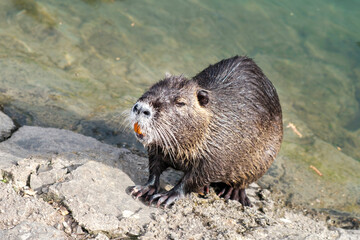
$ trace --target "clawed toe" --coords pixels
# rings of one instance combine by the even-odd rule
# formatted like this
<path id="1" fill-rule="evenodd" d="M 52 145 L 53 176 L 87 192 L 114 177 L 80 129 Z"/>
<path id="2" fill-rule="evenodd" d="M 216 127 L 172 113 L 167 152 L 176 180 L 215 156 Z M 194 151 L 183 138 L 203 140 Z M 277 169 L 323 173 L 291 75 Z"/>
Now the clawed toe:
<path id="1" fill-rule="evenodd" d="M 152 205 L 153 201 L 160 198 L 163 194 L 155 194 L 149 197 L 149 205 Z"/>
<path id="2" fill-rule="evenodd" d="M 137 200 L 140 197 L 145 197 L 145 199 L 149 198 L 151 196 L 155 193 L 157 192 L 157 188 L 154 186 L 150 185 L 140 186 L 142 185 L 137 185 L 133 187 L 130 193 L 130 195 L 134 196 Z"/>
<path id="3" fill-rule="evenodd" d="M 156 206 L 159 207 L 163 205 L 164 207 L 165 208 L 166 208 L 172 204 L 177 200 L 183 198 L 183 194 L 182 193 L 175 190 L 169 190 L 171 191 L 161 194 L 156 194 L 150 197 L 149 201 L 149 205 L 150 205 L 154 202 L 156 202 Z"/>
<path id="4" fill-rule="evenodd" d="M 245 192 L 245 189 L 234 188 L 229 186 L 225 186 L 220 192 L 218 195 L 218 196 L 223 197 L 227 200 L 229 199 L 239 201 L 243 206 L 247 206 L 251 207 L 252 205 L 250 201 Z"/>
<path id="5" fill-rule="evenodd" d="M 152 205 L 153 202 L 156 203 L 156 206 L 159 207 L 163 205 L 165 209 L 177 200 L 183 197 L 184 197 L 184 193 L 180 190 L 173 189 L 165 193 L 157 193 L 157 190 L 155 186 L 150 185 L 140 186 L 142 185 L 137 185 L 132 188 L 130 194 L 131 195 L 135 197 L 137 199 L 140 197 L 144 197 L 146 201 L 148 201 L 149 205 Z"/>
<path id="6" fill-rule="evenodd" d="M 239 198 L 240 203 L 244 206 L 247 206 L 252 207 L 251 201 L 250 200 L 247 196 L 245 192 L 245 189 L 240 189 L 240 200 Z"/>
<path id="7" fill-rule="evenodd" d="M 204 194 L 208 195 L 206 194 L 209 194 L 210 190 L 210 185 L 209 184 L 204 186 L 204 192 L 203 190 Z"/>

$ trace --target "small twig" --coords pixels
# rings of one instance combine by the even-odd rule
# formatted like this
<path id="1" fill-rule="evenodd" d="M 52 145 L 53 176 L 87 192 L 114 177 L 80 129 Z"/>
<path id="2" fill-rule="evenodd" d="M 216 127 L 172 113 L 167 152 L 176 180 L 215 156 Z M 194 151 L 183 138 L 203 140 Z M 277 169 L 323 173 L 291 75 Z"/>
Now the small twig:
<path id="1" fill-rule="evenodd" d="M 287 126 L 287 128 L 291 128 L 295 134 L 296 134 L 301 138 L 304 136 L 299 132 L 294 124 L 290 122 Z"/>
<path id="2" fill-rule="evenodd" d="M 315 166 L 311 165 L 310 164 L 310 168 L 314 170 L 319 176 L 322 176 L 323 175 Z"/>

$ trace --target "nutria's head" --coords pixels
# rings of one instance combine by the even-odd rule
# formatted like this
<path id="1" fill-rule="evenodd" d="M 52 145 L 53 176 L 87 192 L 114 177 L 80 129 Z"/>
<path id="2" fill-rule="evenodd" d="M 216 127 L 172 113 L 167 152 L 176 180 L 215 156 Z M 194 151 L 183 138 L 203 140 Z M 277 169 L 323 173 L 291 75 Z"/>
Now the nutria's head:
<path id="1" fill-rule="evenodd" d="M 172 76 L 161 81 L 152 86 L 135 104 L 131 111 L 130 117 L 137 139 L 147 147 L 157 146 L 162 148 L 165 152 L 170 154 L 187 156 L 194 155 L 206 137 L 211 116 L 211 113 L 208 107 L 211 102 L 211 93 L 205 89 L 201 89 L 194 80 L 189 80 L 181 76 Z"/>

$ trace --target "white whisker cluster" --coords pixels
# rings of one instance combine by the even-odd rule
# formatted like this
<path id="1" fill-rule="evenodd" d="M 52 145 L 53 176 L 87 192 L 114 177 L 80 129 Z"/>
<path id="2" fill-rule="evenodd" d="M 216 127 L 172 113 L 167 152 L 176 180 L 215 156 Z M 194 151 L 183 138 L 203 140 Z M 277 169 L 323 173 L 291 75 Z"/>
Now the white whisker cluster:
<path id="1" fill-rule="evenodd" d="M 132 128 L 134 120 L 133 121 L 134 116 L 132 116 L 132 114 L 127 110 L 126 110 L 122 112 L 118 115 L 121 120 L 120 125 L 121 129 L 124 130 L 132 130 Z M 132 125 L 129 125 L 129 123 L 132 123 Z"/>
<path id="2" fill-rule="evenodd" d="M 153 129 L 156 134 L 159 138 L 159 140 L 155 142 L 158 144 L 160 143 L 160 146 L 163 150 L 166 155 L 169 155 L 171 162 L 176 157 L 178 152 L 180 148 L 180 146 L 175 136 L 173 135 L 169 126 L 165 124 L 159 125 L 161 124 L 155 123 L 154 122 L 154 127 Z"/>

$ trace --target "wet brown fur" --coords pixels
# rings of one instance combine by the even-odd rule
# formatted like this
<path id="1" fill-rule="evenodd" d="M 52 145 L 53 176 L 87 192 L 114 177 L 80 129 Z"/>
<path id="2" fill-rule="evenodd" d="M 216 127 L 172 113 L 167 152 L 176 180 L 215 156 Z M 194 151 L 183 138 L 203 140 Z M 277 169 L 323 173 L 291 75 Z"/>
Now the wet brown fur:
<path id="1" fill-rule="evenodd" d="M 180 170 L 185 173 L 179 184 L 183 184 L 184 192 L 198 191 L 210 183 L 222 182 L 234 188 L 243 189 L 263 175 L 268 169 L 279 151 L 282 139 L 282 113 L 277 93 L 272 84 L 251 58 L 237 56 L 232 58 L 221 61 L 215 65 L 211 65 L 190 80 L 182 76 L 166 78 L 153 86 L 138 100 L 149 103 L 156 110 L 151 125 L 155 137 L 153 142 L 146 144 L 149 155 L 150 182 L 151 178 L 157 177 L 168 167 Z M 205 91 L 208 102 L 202 105 L 198 95 L 200 90 Z"/>

